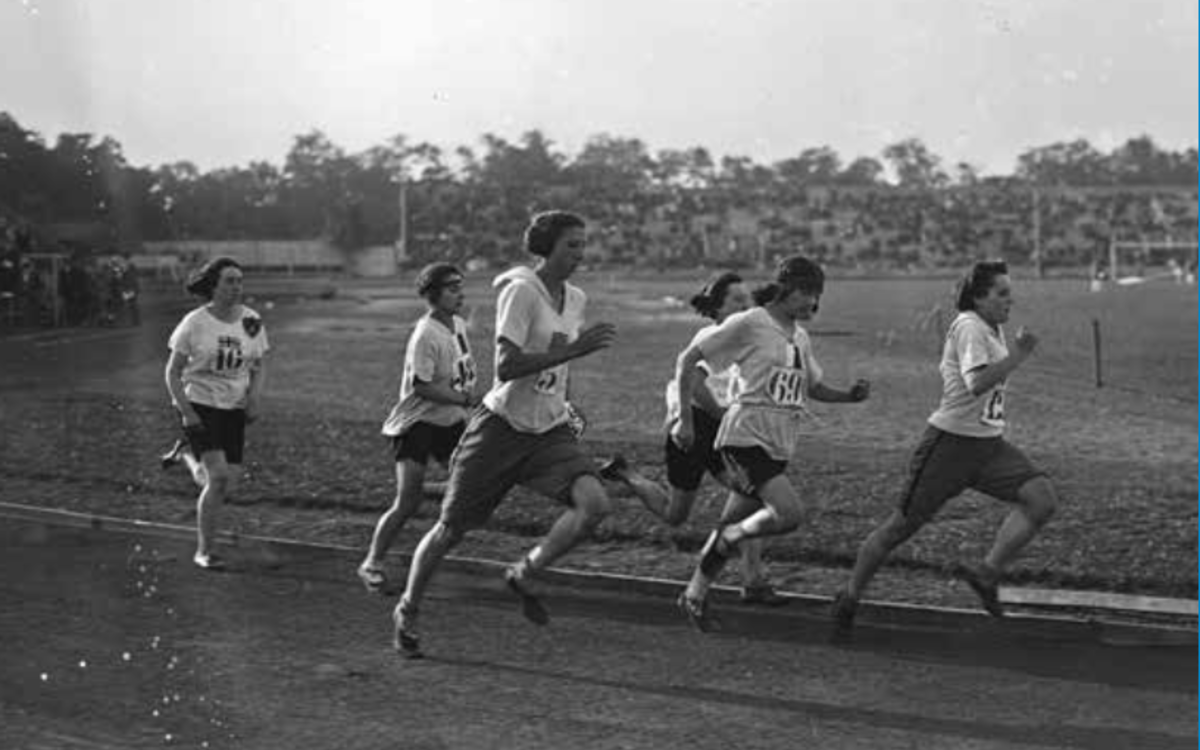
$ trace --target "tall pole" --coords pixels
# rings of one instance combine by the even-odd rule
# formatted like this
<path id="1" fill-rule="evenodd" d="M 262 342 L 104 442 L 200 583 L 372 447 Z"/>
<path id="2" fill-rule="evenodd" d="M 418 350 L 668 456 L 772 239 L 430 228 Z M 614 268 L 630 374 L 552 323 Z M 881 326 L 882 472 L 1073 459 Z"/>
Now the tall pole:
<path id="1" fill-rule="evenodd" d="M 403 262 L 407 260 L 407 237 L 408 233 L 407 186 L 402 172 L 398 179 L 398 191 L 399 221 L 398 236 L 395 246 L 395 255 L 396 267 L 398 272 Z"/>
<path id="2" fill-rule="evenodd" d="M 1033 239 L 1032 258 L 1034 265 L 1035 274 L 1038 279 L 1043 278 L 1043 264 L 1041 234 L 1040 199 L 1040 195 L 1038 190 L 1035 185 L 1032 192 L 1033 204 Z"/>

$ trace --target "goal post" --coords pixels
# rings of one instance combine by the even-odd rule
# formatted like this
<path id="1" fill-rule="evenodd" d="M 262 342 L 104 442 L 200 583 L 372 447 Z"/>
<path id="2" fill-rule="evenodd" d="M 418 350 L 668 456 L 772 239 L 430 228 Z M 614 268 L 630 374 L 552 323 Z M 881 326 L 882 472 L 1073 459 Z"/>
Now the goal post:
<path id="1" fill-rule="evenodd" d="M 1181 240 L 1122 240 L 1112 239 L 1109 243 L 1107 276 L 1116 284 L 1125 286 L 1154 281 L 1169 281 L 1180 283 L 1195 284 L 1199 246 L 1195 239 Z"/>

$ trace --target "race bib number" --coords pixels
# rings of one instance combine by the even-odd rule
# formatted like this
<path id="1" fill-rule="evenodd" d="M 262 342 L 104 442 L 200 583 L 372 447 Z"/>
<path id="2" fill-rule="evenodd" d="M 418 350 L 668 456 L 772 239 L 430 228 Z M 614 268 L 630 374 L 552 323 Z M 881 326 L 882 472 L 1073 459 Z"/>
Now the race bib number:
<path id="1" fill-rule="evenodd" d="M 768 392 L 773 402 L 781 406 L 792 407 L 803 406 L 805 401 L 804 371 L 799 369 L 780 367 L 773 367 L 769 375 L 768 384 Z"/>
<path id="2" fill-rule="evenodd" d="M 553 395 L 561 391 L 559 389 L 565 386 L 566 376 L 566 367 L 560 366 L 554 368 L 542 371 L 539 373 L 534 385 L 534 391 L 539 394 L 544 395 Z"/>
<path id="3" fill-rule="evenodd" d="M 981 422 L 987 425 L 995 427 L 1002 427 L 1005 425 L 1004 404 L 1004 390 L 1003 386 L 998 386 L 991 391 L 984 404 L 984 408 L 981 417 Z"/>
<path id="4" fill-rule="evenodd" d="M 234 336 L 219 336 L 215 365 L 215 370 L 220 374 L 236 373 L 242 369 L 245 359 L 243 352 L 241 339 Z"/>
<path id="5" fill-rule="evenodd" d="M 475 364 L 471 355 L 467 355 L 456 360 L 454 364 L 454 374 L 451 381 L 451 386 L 454 390 L 465 393 L 473 392 L 477 382 L 477 372 Z"/>

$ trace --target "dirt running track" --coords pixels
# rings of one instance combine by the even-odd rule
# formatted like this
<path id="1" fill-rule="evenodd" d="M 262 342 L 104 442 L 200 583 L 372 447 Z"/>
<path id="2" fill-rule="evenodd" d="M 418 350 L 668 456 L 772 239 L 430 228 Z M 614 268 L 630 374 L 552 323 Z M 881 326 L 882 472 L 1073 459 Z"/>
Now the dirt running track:
<path id="1" fill-rule="evenodd" d="M 494 576 L 449 572 L 438 578 L 422 621 L 430 659 L 402 661 L 389 650 L 389 599 L 365 593 L 352 576 L 353 555 L 333 549 L 244 544 L 234 552 L 236 567 L 225 573 L 202 572 L 189 564 L 190 542 L 185 535 L 64 525 L 7 517 L 0 525 L 0 748 L 400 748 L 422 750 L 470 748 L 652 748 L 658 750 L 721 748 L 997 749 L 1002 748 L 1194 748 L 1196 744 L 1196 646 L 1111 646 L 1080 635 L 1052 637 L 979 618 L 975 625 L 864 627 L 852 645 L 831 646 L 825 614 L 796 609 L 763 613 L 728 604 L 724 634 L 704 636 L 688 630 L 667 597 L 612 592 L 584 586 L 554 589 L 549 602 L 554 619 L 546 629 L 526 624 Z"/>

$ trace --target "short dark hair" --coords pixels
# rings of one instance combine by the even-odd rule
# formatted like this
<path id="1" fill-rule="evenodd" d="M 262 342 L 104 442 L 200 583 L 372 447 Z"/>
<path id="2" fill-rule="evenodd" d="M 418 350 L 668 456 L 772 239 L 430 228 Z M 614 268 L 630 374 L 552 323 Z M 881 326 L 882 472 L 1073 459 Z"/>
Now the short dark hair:
<path id="1" fill-rule="evenodd" d="M 573 228 L 583 228 L 587 225 L 581 216 L 570 212 L 558 210 L 553 210 L 540 213 L 533 216 L 524 233 L 524 239 L 525 249 L 532 254 L 542 257 L 547 257 L 553 250 L 559 239 L 566 230 Z"/>
<path id="2" fill-rule="evenodd" d="M 775 281 L 784 292 L 798 289 L 815 294 L 822 294 L 824 289 L 825 276 L 823 271 L 817 263 L 801 255 L 795 255 L 781 259 L 777 266 Z"/>
<path id="3" fill-rule="evenodd" d="M 216 286 L 224 269 L 232 267 L 242 270 L 242 265 L 230 257 L 222 256 L 210 260 L 190 274 L 185 285 L 185 290 L 189 293 L 211 301 Z"/>
<path id="4" fill-rule="evenodd" d="M 752 292 L 752 299 L 755 306 L 761 307 L 773 301 L 779 294 L 781 290 L 780 286 L 776 282 L 772 282 L 756 288 Z"/>
<path id="5" fill-rule="evenodd" d="M 727 271 L 717 276 L 704 286 L 701 291 L 690 299 L 690 304 L 700 315 L 715 320 L 718 312 L 725 302 L 730 286 L 744 281 L 739 275 L 731 271 Z"/>
<path id="6" fill-rule="evenodd" d="M 461 279 L 464 275 L 455 265 L 443 262 L 438 262 L 426 266 L 421 270 L 416 280 L 416 288 L 419 295 L 432 302 L 453 277 L 457 276 Z"/>
<path id="7" fill-rule="evenodd" d="M 997 260 L 976 262 L 963 278 L 958 283 L 956 307 L 960 311 L 970 311 L 976 309 L 976 299 L 985 296 L 994 284 L 996 277 L 1009 274 L 1006 262 Z"/>

